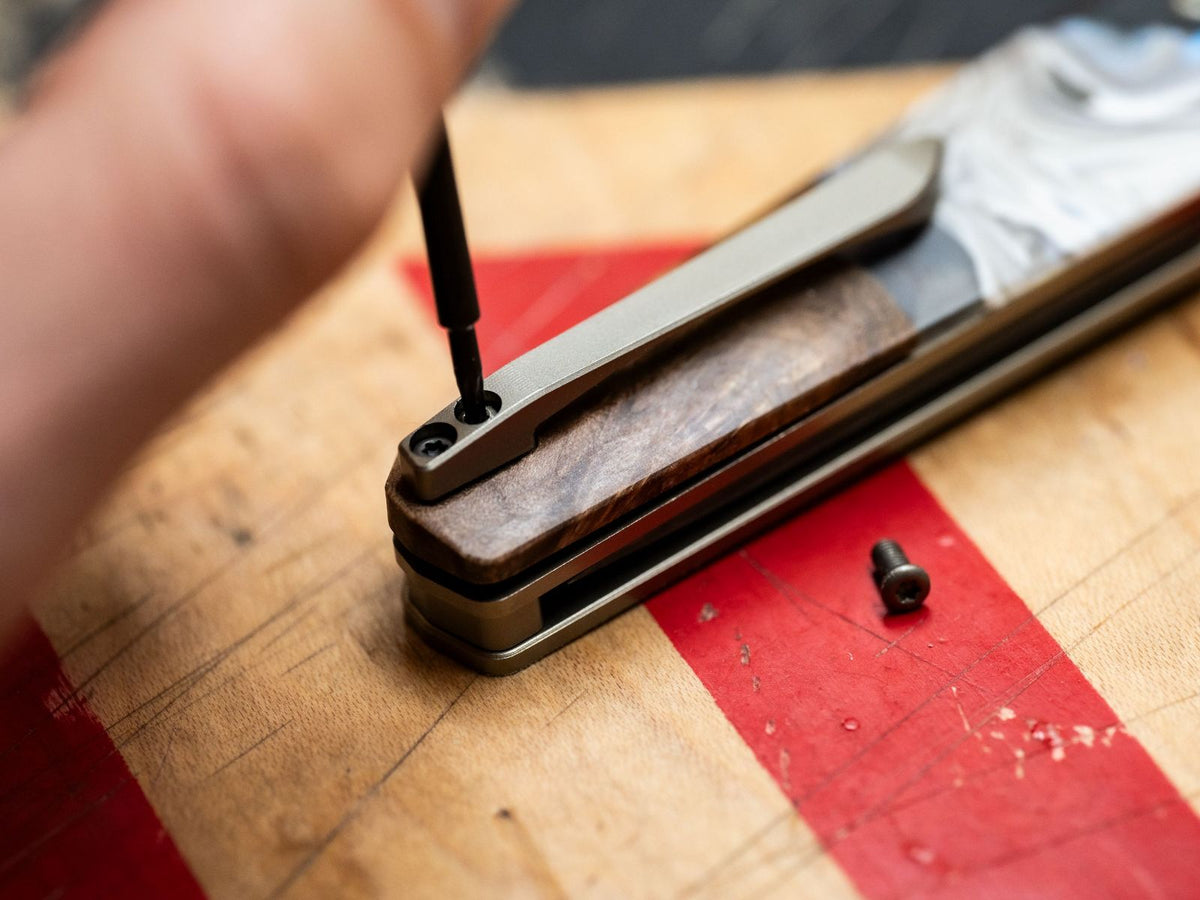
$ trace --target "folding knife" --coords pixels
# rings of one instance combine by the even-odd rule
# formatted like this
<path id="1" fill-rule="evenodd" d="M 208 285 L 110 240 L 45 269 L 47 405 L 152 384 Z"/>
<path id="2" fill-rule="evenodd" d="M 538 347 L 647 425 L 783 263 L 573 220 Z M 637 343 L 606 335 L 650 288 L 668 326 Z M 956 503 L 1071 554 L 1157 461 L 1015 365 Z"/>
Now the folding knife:
<path id="1" fill-rule="evenodd" d="M 386 488 L 389 521 L 405 582 L 407 620 L 429 643 L 485 673 L 510 673 L 554 650 L 848 480 L 898 454 L 1200 282 L 1200 57 L 1188 35 L 1166 28 L 1126 34 L 1074 20 L 1051 29 L 1029 29 L 965 68 L 880 140 L 759 220 L 598 314 L 515 360 L 485 379 L 493 415 L 479 425 L 462 422 L 451 403 L 403 440 Z"/>

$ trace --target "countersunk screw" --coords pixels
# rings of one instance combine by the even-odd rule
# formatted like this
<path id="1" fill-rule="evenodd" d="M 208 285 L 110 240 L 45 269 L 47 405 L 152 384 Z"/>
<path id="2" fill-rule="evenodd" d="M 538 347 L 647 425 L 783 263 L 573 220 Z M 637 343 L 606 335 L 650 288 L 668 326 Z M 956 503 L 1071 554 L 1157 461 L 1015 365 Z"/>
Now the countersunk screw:
<path id="1" fill-rule="evenodd" d="M 870 552 L 874 568 L 874 577 L 884 603 L 890 613 L 903 613 L 915 610 L 922 606 L 930 590 L 930 578 L 924 569 L 911 563 L 900 545 L 895 540 L 885 539 L 876 543 Z"/>
<path id="2" fill-rule="evenodd" d="M 452 447 L 457 439 L 457 432 L 454 426 L 448 423 L 440 421 L 433 421 L 423 426 L 414 433 L 410 440 L 410 449 L 414 455 L 425 458 L 432 458 L 440 455 Z"/>
<path id="3" fill-rule="evenodd" d="M 425 457 L 436 457 L 450 448 L 451 442 L 445 438 L 438 436 L 430 436 L 422 439 L 414 443 L 414 451 L 417 455 Z"/>

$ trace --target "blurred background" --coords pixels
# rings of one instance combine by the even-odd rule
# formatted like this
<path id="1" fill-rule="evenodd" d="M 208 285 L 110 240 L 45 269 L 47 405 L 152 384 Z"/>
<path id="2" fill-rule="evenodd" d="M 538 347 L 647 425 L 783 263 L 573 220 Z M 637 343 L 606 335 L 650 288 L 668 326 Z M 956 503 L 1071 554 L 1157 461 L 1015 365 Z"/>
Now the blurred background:
<path id="1" fill-rule="evenodd" d="M 1054 20 L 1069 15 L 1084 15 L 1124 25 L 1187 21 L 1179 14 L 1200 6 L 1200 0 L 1026 0 L 1014 3 L 994 0 L 526 0 L 511 18 L 486 62 L 486 73 L 513 86 L 539 87 L 864 66 L 886 63 L 957 59 L 973 57 L 1025 23 Z"/>
<path id="2" fill-rule="evenodd" d="M 1200 0 L 1023 0 L 1014 3 L 991 0 L 526 0 L 516 10 L 481 68 L 479 78 L 518 87 L 552 87 L 698 77 L 967 58 L 995 43 L 1024 23 L 1048 21 L 1070 15 L 1084 15 L 1128 26 L 1157 22 L 1185 22 L 1189 14 L 1200 16 Z M 37 58 L 99 0 L 0 0 L 0 82 L 15 84 L 27 74 Z"/>

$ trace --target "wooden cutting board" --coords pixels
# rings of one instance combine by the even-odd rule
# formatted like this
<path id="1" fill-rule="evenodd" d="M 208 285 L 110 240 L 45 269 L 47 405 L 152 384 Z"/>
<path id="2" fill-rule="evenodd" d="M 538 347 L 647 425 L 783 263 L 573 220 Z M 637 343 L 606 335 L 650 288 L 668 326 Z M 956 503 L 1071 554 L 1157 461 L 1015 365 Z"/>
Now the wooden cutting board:
<path id="1" fill-rule="evenodd" d="M 5 741 L 37 761 L 0 784 L 11 824 L 0 828 L 0 883 L 76 891 L 142 884 L 158 859 L 163 881 L 216 896 L 810 896 L 1065 893 L 1052 865 L 1071 858 L 1088 895 L 1177 890 L 1200 846 L 1194 810 L 1200 791 L 1200 467 L 1200 301 L 1185 302 L 924 448 L 898 469 L 521 673 L 506 679 L 481 678 L 441 658 L 405 632 L 381 489 L 399 439 L 453 393 L 443 340 L 399 264 L 421 248 L 408 193 L 363 257 L 284 329 L 182 413 L 131 466 L 118 490 L 79 537 L 54 591 L 39 607 L 25 654 L 50 653 L 38 677 L 9 678 Z M 531 278 L 543 257 L 703 242 L 729 229 L 882 127 L 945 71 L 915 69 L 565 93 L 469 92 L 451 113 L 451 125 L 473 247 L 482 258 L 526 260 Z M 896 527 L 947 569 L 922 621 L 891 632 L 874 628 L 853 561 L 861 535 Z M 911 749 L 874 759 L 887 738 L 920 721 L 932 761 L 905 769 Z M 1116 788 L 1154 802 L 1081 819 Z M 1020 706 L 1024 682 L 1048 689 L 1037 711 Z M 814 672 L 803 667 L 826 649 L 850 657 Z M 1013 829 L 1017 809 L 1036 812 L 1043 827 Z M 986 631 L 988 644 L 959 659 L 951 651 Z M 1118 751 L 1128 785 L 1102 767 Z M 978 772 L 955 759 L 978 744 Z"/>

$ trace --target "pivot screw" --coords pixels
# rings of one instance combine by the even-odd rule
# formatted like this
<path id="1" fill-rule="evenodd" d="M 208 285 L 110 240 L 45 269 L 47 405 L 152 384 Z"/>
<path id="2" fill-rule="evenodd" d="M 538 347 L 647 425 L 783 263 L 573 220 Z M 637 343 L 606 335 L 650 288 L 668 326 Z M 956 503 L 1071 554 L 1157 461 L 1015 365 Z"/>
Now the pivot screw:
<path id="1" fill-rule="evenodd" d="M 875 543 L 870 555 L 874 566 L 873 575 L 883 601 L 889 612 L 896 614 L 910 612 L 922 606 L 930 590 L 930 578 L 924 569 L 911 563 L 900 545 L 895 540 L 885 539 Z"/>

